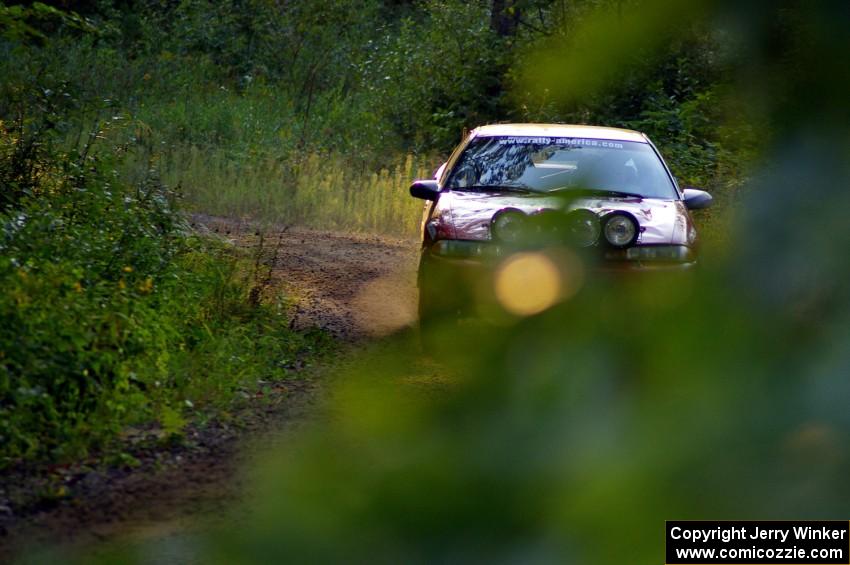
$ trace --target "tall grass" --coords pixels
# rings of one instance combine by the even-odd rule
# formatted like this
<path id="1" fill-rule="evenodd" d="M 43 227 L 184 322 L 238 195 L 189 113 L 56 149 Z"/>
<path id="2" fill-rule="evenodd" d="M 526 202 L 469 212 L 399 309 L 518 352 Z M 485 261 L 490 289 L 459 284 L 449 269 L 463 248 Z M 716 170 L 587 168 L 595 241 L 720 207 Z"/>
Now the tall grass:
<path id="1" fill-rule="evenodd" d="M 408 188 L 412 178 L 430 178 L 437 159 L 417 157 L 411 154 L 399 156 L 390 165 L 375 171 L 351 164 L 351 160 L 337 154 L 310 153 L 298 162 L 266 156 L 244 159 L 233 159 L 221 150 L 206 151 L 196 146 L 178 148 L 161 156 L 158 163 L 163 180 L 171 186 L 180 187 L 190 208 L 212 214 L 250 217 L 270 222 L 289 223 L 318 228 L 409 236 L 416 235 L 421 217 L 422 202 L 409 197 Z"/>
<path id="2" fill-rule="evenodd" d="M 339 153 L 331 154 L 310 153 L 299 161 L 269 156 L 236 156 L 220 148 L 205 149 L 196 144 L 165 152 L 152 161 L 167 185 L 180 188 L 189 209 L 208 214 L 251 218 L 265 222 L 291 224 L 314 228 L 416 237 L 420 226 L 422 202 L 409 196 L 408 187 L 413 179 L 431 177 L 439 159 L 410 154 L 397 156 L 389 165 L 375 171 L 362 164 L 352 164 L 352 158 Z M 730 245 L 730 223 L 737 192 L 734 188 L 741 182 L 734 179 L 719 179 L 706 188 L 719 197 L 714 209 L 693 214 L 703 239 L 718 252 L 725 253 Z M 129 172 L 139 174 L 146 168 L 136 161 Z"/>

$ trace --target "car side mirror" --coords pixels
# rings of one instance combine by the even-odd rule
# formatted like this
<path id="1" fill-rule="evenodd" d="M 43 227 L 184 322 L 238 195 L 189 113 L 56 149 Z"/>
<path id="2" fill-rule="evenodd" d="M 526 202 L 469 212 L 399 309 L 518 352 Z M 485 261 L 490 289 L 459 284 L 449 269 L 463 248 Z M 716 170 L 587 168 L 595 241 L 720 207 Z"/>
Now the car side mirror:
<path id="1" fill-rule="evenodd" d="M 683 192 L 684 196 L 684 202 L 687 208 L 691 210 L 705 209 L 711 206 L 713 202 L 713 197 L 707 192 L 702 190 L 691 188 L 685 188 Z"/>
<path id="2" fill-rule="evenodd" d="M 413 182 L 410 188 L 410 193 L 413 197 L 425 200 L 429 200 L 433 201 L 437 199 L 439 194 L 439 183 L 435 180 L 418 180 Z"/>

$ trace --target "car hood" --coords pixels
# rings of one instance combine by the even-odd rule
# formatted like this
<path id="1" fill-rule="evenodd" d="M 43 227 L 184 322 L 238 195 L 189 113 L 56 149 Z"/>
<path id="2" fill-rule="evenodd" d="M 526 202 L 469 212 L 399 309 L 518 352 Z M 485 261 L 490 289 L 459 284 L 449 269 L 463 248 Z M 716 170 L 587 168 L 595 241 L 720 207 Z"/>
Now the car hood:
<path id="1" fill-rule="evenodd" d="M 443 218 L 450 217 L 455 239 L 490 240 L 490 221 L 495 213 L 505 208 L 515 208 L 529 215 L 548 210 L 565 210 L 586 209 L 601 215 L 616 211 L 623 211 L 632 214 L 639 224 L 640 231 L 637 245 L 668 244 L 690 245 L 695 243 L 696 233 L 692 226 L 690 217 L 682 201 L 631 197 L 585 196 L 568 199 L 558 196 L 455 192 L 442 193 L 438 203 Z"/>

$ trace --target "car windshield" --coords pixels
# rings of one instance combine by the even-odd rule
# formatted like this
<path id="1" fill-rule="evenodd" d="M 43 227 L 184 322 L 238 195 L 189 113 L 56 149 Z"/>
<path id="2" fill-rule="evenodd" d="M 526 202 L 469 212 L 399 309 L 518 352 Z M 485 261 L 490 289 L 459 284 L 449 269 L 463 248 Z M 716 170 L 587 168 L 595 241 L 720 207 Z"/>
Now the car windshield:
<path id="1" fill-rule="evenodd" d="M 466 190 L 543 193 L 566 191 L 589 191 L 647 198 L 672 199 L 678 198 L 674 186 L 661 161 L 648 143 L 578 138 L 517 137 L 480 137 L 471 141 L 452 169 L 446 182 L 446 187 L 451 190 Z"/>

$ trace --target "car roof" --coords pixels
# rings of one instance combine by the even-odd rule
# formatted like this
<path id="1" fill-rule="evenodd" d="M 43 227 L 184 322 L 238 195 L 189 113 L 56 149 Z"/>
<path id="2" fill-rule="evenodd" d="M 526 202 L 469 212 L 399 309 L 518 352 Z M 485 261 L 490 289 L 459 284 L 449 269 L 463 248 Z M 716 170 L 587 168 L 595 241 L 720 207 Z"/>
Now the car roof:
<path id="1" fill-rule="evenodd" d="M 538 136 L 599 139 L 647 143 L 648 141 L 644 134 L 633 130 L 617 128 L 581 125 L 524 123 L 515 123 L 511 124 L 496 124 L 480 126 L 471 133 L 477 137 L 522 136 Z"/>

